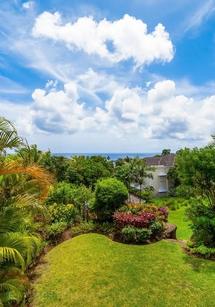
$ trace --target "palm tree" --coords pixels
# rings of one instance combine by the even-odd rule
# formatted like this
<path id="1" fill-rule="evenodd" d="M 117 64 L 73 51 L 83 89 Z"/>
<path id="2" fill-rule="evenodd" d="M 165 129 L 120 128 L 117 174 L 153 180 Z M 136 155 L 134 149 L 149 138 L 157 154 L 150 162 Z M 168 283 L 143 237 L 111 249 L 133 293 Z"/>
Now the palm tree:
<path id="1" fill-rule="evenodd" d="M 4 210 L 0 215 L 0 281 L 0 305 L 3 304 L 15 302 L 17 303 L 21 302 L 23 298 L 24 288 L 22 280 L 20 278 L 28 265 L 32 262 L 33 258 L 38 254 L 41 246 L 40 240 L 38 237 L 30 235 L 24 232 L 22 228 L 23 223 L 21 214 L 13 207 L 9 207 Z M 15 267 L 16 269 L 14 273 Z"/>
<path id="2" fill-rule="evenodd" d="M 17 131 L 11 122 L 6 119 L 2 117 L 0 117 L 0 155 L 5 154 L 7 149 L 11 149 L 19 147 L 23 142 L 21 138 L 18 135 Z"/>
<path id="3" fill-rule="evenodd" d="M 134 158 L 136 159 L 133 159 L 132 168 L 132 176 L 133 182 L 137 183 L 139 186 L 140 196 L 143 188 L 143 187 L 146 178 L 153 178 L 151 171 L 153 171 L 153 169 L 152 167 L 148 167 L 143 159 L 138 158 Z M 141 199 L 140 197 L 140 201 L 141 203 Z"/>
<path id="4" fill-rule="evenodd" d="M 23 228 L 24 223 L 22 215 L 23 211 L 17 209 L 19 204 L 28 202 L 25 191 L 21 194 L 16 195 L 20 188 L 17 188 L 15 193 L 3 193 L 8 199 L 9 206 L 5 206 L 5 203 L 0 198 L 0 280 L 0 305 L 13 302 L 19 303 L 23 298 L 23 286 L 16 274 L 12 279 L 8 272 L 15 268 L 23 273 L 37 253 L 38 253 L 40 245 L 40 240 L 35 236 L 29 235 Z M 41 203 L 47 195 L 52 179 L 49 173 L 34 163 L 27 164 L 23 157 L 16 159 L 7 159 L 6 154 L 7 149 L 17 148 L 24 145 L 23 140 L 19 137 L 15 128 L 11 122 L 1 117 L 0 122 L 0 185 L 4 180 L 4 178 L 9 178 L 11 175 L 16 176 L 15 182 L 18 186 L 19 179 L 22 179 L 25 175 L 27 182 L 38 186 L 40 193 L 38 197 Z M 7 186 L 1 186 L 0 195 L 2 191 Z"/>

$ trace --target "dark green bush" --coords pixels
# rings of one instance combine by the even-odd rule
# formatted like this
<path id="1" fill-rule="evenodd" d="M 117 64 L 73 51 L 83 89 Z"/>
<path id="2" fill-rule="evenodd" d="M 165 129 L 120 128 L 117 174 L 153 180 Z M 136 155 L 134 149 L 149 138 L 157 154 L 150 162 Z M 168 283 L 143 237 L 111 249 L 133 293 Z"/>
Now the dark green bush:
<path id="1" fill-rule="evenodd" d="M 211 248 L 215 248 L 215 207 L 207 204 L 206 202 L 200 201 L 198 203 L 194 204 L 187 209 L 187 213 L 188 217 L 191 221 L 192 222 L 191 227 L 193 231 L 192 240 L 196 245 L 204 245 L 207 247 Z"/>
<path id="2" fill-rule="evenodd" d="M 106 234 L 114 233 L 116 231 L 116 227 L 115 227 L 114 223 L 106 222 L 102 222 L 104 223 L 98 223 L 94 224 L 96 225 L 96 228 L 97 232 L 101 233 Z"/>
<path id="3" fill-rule="evenodd" d="M 150 225 L 149 229 L 151 230 L 153 238 L 154 237 L 161 235 L 162 232 L 164 227 L 162 223 L 157 221 L 156 221 Z"/>
<path id="4" fill-rule="evenodd" d="M 108 179 L 103 179 L 97 182 L 95 192 L 95 202 L 93 207 L 97 215 L 98 220 L 102 220 L 103 221 L 107 220 L 111 220 L 114 212 L 116 210 L 125 202 L 128 197 L 128 191 L 125 185 L 120 181 L 114 178 L 106 178 Z"/>
<path id="5" fill-rule="evenodd" d="M 67 223 L 63 222 L 57 222 L 50 225 L 47 225 L 46 231 L 47 233 L 47 239 L 50 240 L 55 243 L 58 241 L 61 235 L 67 227 L 68 226 Z"/>
<path id="6" fill-rule="evenodd" d="M 96 225 L 91 221 L 89 222 L 83 222 L 77 225 L 74 226 L 73 225 L 71 229 L 72 235 L 73 236 L 77 235 L 91 232 L 95 232 L 96 230 Z"/>
<path id="7" fill-rule="evenodd" d="M 138 228 L 130 226 L 126 226 L 128 227 L 125 227 L 121 230 L 122 240 L 127 243 L 144 243 L 148 241 L 149 240 L 152 233 L 150 229 L 142 228 Z"/>
<path id="8" fill-rule="evenodd" d="M 141 199 L 142 199 L 147 203 L 151 201 L 153 197 L 154 191 L 155 190 L 151 187 L 149 187 L 145 188 L 142 192 L 141 190 L 140 195 Z"/>
<path id="9" fill-rule="evenodd" d="M 194 192 L 193 188 L 187 185 L 179 185 L 175 190 L 175 196 L 180 197 L 189 198 L 194 196 Z"/>
<path id="10" fill-rule="evenodd" d="M 61 204 L 65 204 L 74 203 L 72 202 L 73 198 L 73 193 L 71 184 L 65 182 L 62 182 L 58 183 L 51 189 L 48 197 L 46 201 L 47 204 L 51 204 L 56 203 Z"/>

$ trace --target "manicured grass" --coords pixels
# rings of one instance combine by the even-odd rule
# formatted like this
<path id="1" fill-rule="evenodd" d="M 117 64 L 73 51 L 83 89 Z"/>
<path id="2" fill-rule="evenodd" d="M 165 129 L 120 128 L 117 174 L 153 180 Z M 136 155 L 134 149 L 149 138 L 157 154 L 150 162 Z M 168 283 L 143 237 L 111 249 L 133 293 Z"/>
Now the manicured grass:
<path id="1" fill-rule="evenodd" d="M 76 237 L 57 246 L 48 253 L 44 259 L 48 262 L 40 267 L 40 276 L 36 281 L 34 285 L 35 296 L 32 306 L 36 307 L 81 306 L 114 306 L 119 307 L 123 306 L 166 307 L 191 307 L 213 307 L 215 300 L 215 262 L 198 259 L 185 254 L 178 243 L 163 241 L 143 246 L 127 245 L 114 242 L 102 235 L 94 234 L 89 234 Z"/>
<path id="2" fill-rule="evenodd" d="M 168 219 L 170 223 L 177 225 L 177 239 L 185 240 L 189 240 L 191 236 L 192 232 L 189 226 L 189 222 L 186 217 L 185 213 L 186 207 L 181 207 L 181 208 L 174 211 L 172 210 L 169 211 L 169 217 Z"/>

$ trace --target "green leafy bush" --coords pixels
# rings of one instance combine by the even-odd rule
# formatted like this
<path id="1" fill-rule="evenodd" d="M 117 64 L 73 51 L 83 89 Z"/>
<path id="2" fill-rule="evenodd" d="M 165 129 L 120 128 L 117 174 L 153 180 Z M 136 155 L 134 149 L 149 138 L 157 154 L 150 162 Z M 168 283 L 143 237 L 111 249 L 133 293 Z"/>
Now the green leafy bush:
<path id="1" fill-rule="evenodd" d="M 144 243 L 148 241 L 149 240 L 152 233 L 150 229 L 142 228 L 138 228 L 130 226 L 126 226 L 128 227 L 124 227 L 121 232 L 122 238 L 123 241 L 127 243 Z"/>
<path id="2" fill-rule="evenodd" d="M 192 240 L 195 244 L 200 245 L 204 245 L 207 247 L 211 248 L 215 248 L 215 210 L 214 206 L 209 205 L 205 202 L 201 201 L 191 205 L 187 210 L 187 213 L 188 217 L 191 221 L 192 222 L 191 227 L 193 231 Z"/>
<path id="3" fill-rule="evenodd" d="M 95 224 L 97 232 L 101 233 L 106 234 L 114 233 L 116 230 L 114 223 L 106 222 L 102 222 L 104 223 L 97 223 Z"/>
<path id="4" fill-rule="evenodd" d="M 175 190 L 175 196 L 180 197 L 189 198 L 194 196 L 194 192 L 193 188 L 187 185 L 179 185 Z"/>
<path id="5" fill-rule="evenodd" d="M 121 212 L 129 212 L 133 214 L 137 214 L 142 211 L 146 208 L 146 205 L 142 203 L 131 203 L 127 204 L 121 207 L 121 209 L 120 207 L 118 211 Z"/>
<path id="6" fill-rule="evenodd" d="M 59 183 L 58 183 L 51 189 L 48 197 L 46 201 L 47 204 L 51 204 L 55 203 L 62 204 L 67 204 L 72 203 L 73 197 L 72 187 L 71 184 L 65 182 L 61 182 Z"/>
<path id="7" fill-rule="evenodd" d="M 78 212 L 74 205 L 70 204 L 65 205 L 63 204 L 56 204 L 55 202 L 55 204 L 48 206 L 48 209 L 50 216 L 51 223 L 54 223 L 63 222 L 67 224 L 71 224 L 76 218 L 78 214 Z"/>
<path id="8" fill-rule="evenodd" d="M 141 199 L 142 199 L 147 203 L 151 201 L 153 197 L 154 191 L 153 187 L 149 187 L 145 188 L 142 192 L 141 190 L 140 195 Z"/>
<path id="9" fill-rule="evenodd" d="M 153 237 L 159 236 L 162 232 L 164 227 L 162 223 L 158 221 L 156 221 L 150 225 L 149 229 L 151 230 Z"/>
<path id="10" fill-rule="evenodd" d="M 215 258 L 215 248 L 210 248 L 205 246 L 205 245 L 201 245 L 197 247 L 189 248 L 189 250 L 191 253 L 199 255 L 209 259 L 211 258 Z"/>
<path id="11" fill-rule="evenodd" d="M 60 237 L 64 230 L 68 227 L 67 223 L 63 222 L 57 222 L 50 225 L 47 225 L 46 232 L 47 230 L 47 238 L 55 243 L 59 240 Z"/>
<path id="12" fill-rule="evenodd" d="M 123 204 L 128 197 L 128 191 L 125 185 L 120 181 L 115 178 L 106 178 L 108 179 L 104 179 L 97 182 L 95 192 L 95 202 L 93 207 L 97 215 L 98 220 L 111 220 L 114 212 L 116 210 Z"/>
<path id="13" fill-rule="evenodd" d="M 147 187 L 145 188 L 141 191 L 138 189 L 134 187 L 129 187 L 129 189 L 130 193 L 135 195 L 136 196 L 140 198 L 145 202 L 147 203 L 151 201 L 152 201 L 154 193 L 154 188 L 152 187 Z"/>
<path id="14" fill-rule="evenodd" d="M 96 229 L 96 225 L 91 221 L 89 222 L 83 222 L 77 225 L 73 226 L 72 226 L 71 230 L 72 232 L 72 236 L 74 236 L 85 233 L 94 232 Z"/>

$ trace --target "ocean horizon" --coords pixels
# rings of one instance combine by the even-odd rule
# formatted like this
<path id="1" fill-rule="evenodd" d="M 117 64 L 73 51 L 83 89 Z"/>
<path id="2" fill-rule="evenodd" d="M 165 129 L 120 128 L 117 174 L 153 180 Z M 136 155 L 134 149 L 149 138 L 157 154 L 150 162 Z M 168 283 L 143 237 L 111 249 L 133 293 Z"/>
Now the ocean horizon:
<path id="1" fill-rule="evenodd" d="M 111 160 L 117 160 L 121 158 L 127 158 L 125 157 L 133 158 L 137 157 L 142 158 L 151 157 L 159 153 L 130 153 L 126 152 L 118 153 L 98 153 L 94 152 L 96 153 L 53 153 L 53 155 L 58 156 L 62 156 L 68 158 L 76 156 L 90 156 L 88 157 L 96 156 L 100 156 L 108 158 Z"/>

